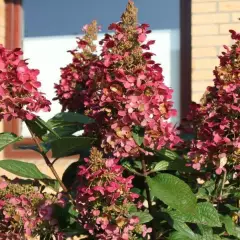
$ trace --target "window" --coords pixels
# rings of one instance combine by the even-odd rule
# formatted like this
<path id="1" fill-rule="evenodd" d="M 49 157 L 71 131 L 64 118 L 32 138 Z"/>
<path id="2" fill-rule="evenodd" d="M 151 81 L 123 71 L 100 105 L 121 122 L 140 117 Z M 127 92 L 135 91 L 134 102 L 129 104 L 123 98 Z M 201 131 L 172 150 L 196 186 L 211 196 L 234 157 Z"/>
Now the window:
<path id="1" fill-rule="evenodd" d="M 108 0 L 103 0 L 99 1 L 93 0 L 44 0 L 40 1 L 34 0 L 23 0 L 21 3 L 7 4 L 8 18 L 11 18 L 8 23 L 7 39 L 8 47 L 22 47 L 24 51 L 24 58 L 30 59 L 29 63 L 30 67 L 40 69 L 39 79 L 42 83 L 42 91 L 47 94 L 47 98 L 51 100 L 55 96 L 53 87 L 54 83 L 59 81 L 60 77 L 60 67 L 63 67 L 71 61 L 71 55 L 66 51 L 75 48 L 76 44 L 76 36 L 81 36 L 81 27 L 95 19 L 102 27 L 102 32 L 99 36 L 107 31 L 108 25 L 113 22 L 118 21 L 127 4 L 127 0 L 116 1 Z M 152 0 L 135 0 L 135 3 L 139 10 L 139 23 L 149 23 L 153 33 L 149 35 L 149 39 L 157 41 L 152 50 L 156 55 L 155 60 L 162 64 L 166 84 L 174 89 L 173 99 L 175 103 L 175 108 L 180 112 L 177 122 L 185 113 L 184 107 L 189 100 L 191 86 L 189 81 L 186 86 L 186 81 L 190 75 L 191 63 L 190 54 L 190 1 L 186 0 L 170 0 L 166 1 Z M 5 129 L 10 130 L 22 135 L 25 139 L 25 145 L 30 143 L 29 134 L 24 125 L 18 121 L 5 124 Z M 41 113 L 40 116 L 44 119 L 48 119 L 57 113 L 61 110 L 61 106 L 55 101 L 52 105 L 52 109 L 51 113 Z M 31 152 L 21 150 L 14 149 L 7 149 L 7 156 L 20 151 L 24 157 Z M 182 69 L 182 60 L 184 56 L 184 69 Z M 30 157 L 36 157 L 32 152 Z M 184 79 L 180 77 L 184 74 Z M 189 40 L 187 45 L 186 40 Z"/>

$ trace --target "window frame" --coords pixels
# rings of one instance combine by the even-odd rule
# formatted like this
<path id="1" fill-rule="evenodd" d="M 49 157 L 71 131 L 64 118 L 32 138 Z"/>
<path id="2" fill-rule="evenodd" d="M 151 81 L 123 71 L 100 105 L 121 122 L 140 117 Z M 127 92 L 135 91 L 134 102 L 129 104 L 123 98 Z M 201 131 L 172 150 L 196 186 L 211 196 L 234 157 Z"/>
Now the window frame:
<path id="1" fill-rule="evenodd" d="M 191 0 L 180 0 L 180 114 L 180 119 L 186 116 L 188 110 L 188 106 L 191 101 Z M 22 19 L 23 12 L 22 5 L 22 0 L 5 0 L 5 24 L 6 28 L 5 37 L 5 46 L 10 49 L 18 47 L 22 47 L 22 32 L 23 28 Z M 7 158 L 30 159 L 40 159 L 41 157 L 39 154 L 31 150 L 23 150 L 19 149 L 19 146 L 24 145 L 30 145 L 35 143 L 31 138 L 24 138 L 20 143 L 16 143 L 9 146 L 4 149 L 4 157 Z M 3 127 L 4 131 L 11 132 L 21 136 L 21 120 L 13 120 L 9 122 L 4 121 Z"/>

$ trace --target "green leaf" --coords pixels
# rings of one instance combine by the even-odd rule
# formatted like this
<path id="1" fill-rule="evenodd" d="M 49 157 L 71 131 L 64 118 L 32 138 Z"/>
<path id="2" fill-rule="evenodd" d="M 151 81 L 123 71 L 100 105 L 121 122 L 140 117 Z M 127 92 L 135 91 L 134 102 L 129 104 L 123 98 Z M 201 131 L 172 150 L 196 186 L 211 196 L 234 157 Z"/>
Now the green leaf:
<path id="1" fill-rule="evenodd" d="M 54 131 L 50 125 L 39 117 L 38 116 L 35 120 L 39 125 L 40 126 L 51 133 L 56 136 L 56 138 L 60 139 L 60 136 Z"/>
<path id="2" fill-rule="evenodd" d="M 197 171 L 191 167 L 187 166 L 186 167 L 187 161 L 184 159 L 178 159 L 180 160 L 173 161 L 169 161 L 169 165 L 167 170 L 173 170 L 181 172 L 189 173 L 193 173 Z"/>
<path id="3" fill-rule="evenodd" d="M 25 120 L 25 123 L 27 126 L 32 132 L 33 133 L 40 139 L 42 140 L 43 134 L 44 136 L 47 132 L 47 129 L 42 126 L 42 125 L 37 122 L 39 121 L 30 120 L 32 121 L 28 120 Z"/>
<path id="4" fill-rule="evenodd" d="M 135 169 L 142 170 L 142 165 L 141 161 L 139 161 L 136 159 L 134 159 L 133 162 L 133 166 Z"/>
<path id="5" fill-rule="evenodd" d="M 141 146 L 143 142 L 144 136 L 144 128 L 138 126 L 134 126 L 133 131 L 132 129 L 132 134 L 133 138 L 138 145 L 139 146 Z"/>
<path id="6" fill-rule="evenodd" d="M 159 156 L 163 157 L 164 161 L 165 159 L 168 160 L 174 161 L 176 160 L 180 160 L 181 158 L 177 153 L 168 149 L 162 149 L 158 151 L 156 151 L 156 155 Z"/>
<path id="7" fill-rule="evenodd" d="M 41 152 L 38 146 L 36 145 L 22 145 L 18 146 L 19 149 L 26 150 L 31 150 L 35 151 L 39 153 L 41 153 Z M 44 142 L 40 143 L 40 145 L 44 153 L 47 153 L 51 148 L 50 144 L 48 143 L 42 143 Z"/>
<path id="8" fill-rule="evenodd" d="M 196 194 L 197 199 L 203 199 L 209 201 L 209 196 L 206 189 L 204 188 L 199 188 L 197 193 Z"/>
<path id="9" fill-rule="evenodd" d="M 7 132 L 3 132 L 5 133 L 0 133 L 0 151 L 1 151 L 7 146 L 10 144 L 12 144 L 16 142 L 21 140 L 22 138 L 23 137 L 19 137 L 15 134 Z"/>
<path id="10" fill-rule="evenodd" d="M 130 216 L 131 214 L 131 216 L 135 216 L 139 218 L 140 222 L 139 223 L 141 224 L 149 222 L 154 218 L 147 212 L 131 212 Z"/>
<path id="11" fill-rule="evenodd" d="M 197 239 L 202 240 L 221 240 L 220 236 L 216 235 L 213 234 L 213 229 L 210 227 L 198 224 L 198 227 L 202 235 L 200 238 Z"/>
<path id="12" fill-rule="evenodd" d="M 234 191 L 236 192 L 233 192 L 233 196 L 238 199 L 240 199 L 240 190 L 235 189 Z"/>
<path id="13" fill-rule="evenodd" d="M 78 131 L 82 130 L 82 127 L 71 123 L 71 125 L 67 125 L 59 126 L 55 128 L 54 129 L 54 130 L 60 138 L 64 137 L 69 137 L 74 135 L 72 134 Z M 48 133 L 43 136 L 43 141 L 47 142 L 51 142 L 57 139 L 60 139 L 53 134 L 52 133 Z"/>
<path id="14" fill-rule="evenodd" d="M 191 238 L 187 237 L 184 233 L 180 232 L 173 232 L 168 239 L 171 240 L 194 240 Z"/>
<path id="15" fill-rule="evenodd" d="M 189 173 L 196 172 L 196 170 L 191 167 L 186 166 L 186 162 L 187 163 L 185 159 L 180 159 L 175 161 L 167 159 L 166 160 L 162 160 L 162 157 L 156 157 L 159 158 L 159 163 L 155 163 L 155 167 L 156 166 L 156 168 L 160 167 L 161 170 L 158 170 L 159 171 L 171 170 L 176 171 Z M 154 170 L 152 171 L 157 172 L 157 169 L 156 171 Z M 158 164 L 159 164 L 157 167 L 156 165 Z"/>
<path id="16" fill-rule="evenodd" d="M 139 136 L 138 134 L 133 132 L 133 134 L 132 132 L 133 138 L 138 145 L 139 146 L 141 146 L 143 142 L 143 137 Z"/>
<path id="17" fill-rule="evenodd" d="M 185 182 L 174 176 L 170 174 L 164 173 L 162 173 L 152 178 L 148 177 L 147 182 L 151 190 L 152 195 L 158 198 L 166 204 L 171 207 L 180 211 L 185 212 L 191 212 L 195 210 L 196 206 L 197 200 L 191 189 Z"/>
<path id="18" fill-rule="evenodd" d="M 196 233 L 194 237 L 189 237 L 184 234 L 184 233 L 177 231 L 178 232 L 173 232 L 168 239 L 171 240 L 221 240 L 221 238 L 219 236 L 211 234 L 212 235 L 207 235 L 205 231 L 205 236 L 197 234 Z"/>
<path id="19" fill-rule="evenodd" d="M 236 232 L 237 238 L 239 238 L 240 240 L 240 227 L 236 227 Z"/>
<path id="20" fill-rule="evenodd" d="M 83 129 L 83 125 L 86 124 L 95 122 L 94 121 L 94 120 L 84 115 L 76 113 L 70 112 L 66 112 L 64 113 L 60 113 L 56 115 L 46 123 L 54 132 L 54 133 L 51 132 L 42 137 L 44 141 L 46 141 L 50 142 L 63 137 L 72 136 L 72 134 L 79 131 Z"/>
<path id="21" fill-rule="evenodd" d="M 46 179 L 41 179 L 40 181 L 44 184 L 49 187 L 56 192 L 59 192 L 60 186 L 59 182 L 57 180 L 53 179 L 52 179 L 49 177 L 45 175 Z"/>
<path id="22" fill-rule="evenodd" d="M 68 210 L 69 216 L 70 214 L 70 220 L 69 218 L 70 224 L 74 224 L 72 223 L 76 222 L 76 220 L 78 216 L 78 212 L 76 211 L 74 206 L 72 205 L 71 204 Z"/>
<path id="23" fill-rule="evenodd" d="M 77 161 L 72 163 L 66 168 L 66 169 L 63 174 L 62 176 L 62 180 L 67 189 L 68 189 L 72 188 L 77 176 L 79 170 L 78 170 L 80 165 L 84 162 L 82 161 Z M 82 156 L 80 153 L 81 157 L 82 159 Z"/>
<path id="24" fill-rule="evenodd" d="M 214 230 L 210 227 L 203 225 L 199 224 L 198 227 L 202 235 L 202 239 L 205 240 L 214 240 L 213 231 Z"/>
<path id="25" fill-rule="evenodd" d="M 142 190 L 138 188 L 133 187 L 132 189 L 131 187 L 131 192 L 136 193 L 140 195 L 141 195 Z"/>
<path id="26" fill-rule="evenodd" d="M 48 176 L 40 172 L 40 171 L 35 164 L 29 163 L 24 162 L 16 160 L 1 160 L 0 163 L 0 168 L 1 168 L 18 176 L 26 178 L 35 179 L 39 180 L 47 186 L 48 186 L 58 193 L 60 186 L 58 181 L 54 179 L 52 179 Z"/>
<path id="27" fill-rule="evenodd" d="M 182 233 L 186 236 L 192 239 L 195 239 L 195 235 L 194 233 L 189 226 L 185 223 L 178 221 L 174 221 L 173 226 L 174 229 Z"/>
<path id="28" fill-rule="evenodd" d="M 225 204 L 224 206 L 226 207 L 231 211 L 239 211 L 240 209 L 240 208 L 229 204 Z"/>
<path id="29" fill-rule="evenodd" d="M 63 137 L 65 138 L 58 139 L 54 141 L 51 143 L 52 153 L 52 157 L 57 158 L 68 156 L 75 154 L 79 150 L 83 150 L 91 147 L 93 143 L 96 139 L 87 137 Z"/>
<path id="30" fill-rule="evenodd" d="M 166 163 L 165 162 L 166 166 L 168 161 L 168 166 L 164 169 L 162 170 L 173 170 L 183 172 L 196 172 L 196 170 L 191 167 L 187 167 L 186 165 L 187 163 L 186 159 L 185 159 L 181 157 L 175 152 L 168 149 L 162 149 L 159 151 L 155 151 L 155 155 L 156 159 L 158 159 L 159 162 L 165 161 Z"/>
<path id="31" fill-rule="evenodd" d="M 71 211 L 72 205 L 71 203 L 67 203 L 64 207 L 62 207 L 56 204 L 54 205 L 53 206 L 54 217 L 58 220 L 58 223 L 61 230 L 66 228 L 66 227 L 70 225 L 70 222 L 72 222 L 72 220 L 71 218 L 75 216 L 71 216 Z"/>
<path id="32" fill-rule="evenodd" d="M 221 225 L 218 213 L 217 211 L 211 203 L 207 202 L 202 202 L 197 204 L 197 212 L 196 214 L 199 218 L 201 222 L 201 224 L 206 225 L 210 227 L 221 227 Z"/>
<path id="33" fill-rule="evenodd" d="M 237 236 L 236 226 L 234 222 L 233 222 L 231 217 L 227 215 L 225 216 L 221 215 L 220 218 L 222 222 L 223 223 L 224 223 L 226 230 L 227 231 L 229 235 L 236 236 Z"/>
<path id="34" fill-rule="evenodd" d="M 202 199 L 204 199 L 208 201 L 212 194 L 215 188 L 215 182 L 212 180 L 208 181 L 206 181 L 198 190 L 197 195 L 196 193 L 197 198 Z"/>
<path id="35" fill-rule="evenodd" d="M 213 237 L 213 239 L 211 240 L 219 240 L 223 239 L 228 240 L 232 240 L 230 239 L 222 238 L 218 235 L 214 234 Z M 207 240 L 209 239 L 204 239 Z"/>
<path id="36" fill-rule="evenodd" d="M 210 181 L 206 181 L 203 185 L 202 188 L 205 188 L 208 192 L 210 196 L 213 192 L 215 188 L 215 182 L 212 180 L 208 180 Z"/>
<path id="37" fill-rule="evenodd" d="M 220 221 L 218 212 L 217 211 L 211 203 L 207 202 L 201 202 L 199 203 L 198 203 L 196 208 L 194 211 L 190 212 L 181 212 L 176 210 L 174 211 L 170 211 L 168 212 L 173 219 L 178 221 L 192 223 L 200 224 L 205 225 L 211 227 L 221 227 L 222 225 Z"/>
<path id="38" fill-rule="evenodd" d="M 53 207 L 53 214 L 55 218 L 56 218 L 58 222 L 58 226 L 60 231 L 65 234 L 67 232 L 66 237 L 71 237 L 77 235 L 79 236 L 81 234 L 86 233 L 86 232 L 79 223 L 80 222 L 76 221 L 76 218 L 78 214 L 74 209 L 74 207 L 71 203 L 67 203 L 64 207 L 62 207 L 56 204 Z"/>
<path id="39" fill-rule="evenodd" d="M 36 166 L 35 164 L 29 163 L 24 162 L 15 160 L 1 160 L 0 163 L 0 168 L 1 168 L 18 176 L 26 178 L 37 179 L 45 179 L 46 177 L 46 175 L 40 172 L 40 171 Z"/>
<path id="40" fill-rule="evenodd" d="M 124 168 L 133 173 L 140 173 L 134 168 L 141 168 L 141 162 L 139 166 L 139 162 L 132 161 L 128 159 L 122 159 L 121 162 L 121 164 Z"/>
<path id="41" fill-rule="evenodd" d="M 216 235 L 213 234 L 213 229 L 210 227 L 204 225 L 198 224 L 198 227 L 202 235 L 202 237 L 201 235 L 199 239 L 198 237 L 198 240 L 221 240 L 220 236 Z"/>
<path id="42" fill-rule="evenodd" d="M 156 172 L 160 171 L 167 170 L 169 166 L 169 162 L 167 161 L 161 161 L 157 163 L 154 167 L 152 171 L 152 172 Z"/>
<path id="43" fill-rule="evenodd" d="M 93 123 L 94 121 L 93 119 L 89 118 L 90 117 L 78 113 L 68 112 L 62 112 L 64 113 L 59 113 L 49 120 L 48 121 L 49 126 L 56 127 L 60 125 L 61 126 L 66 124 L 67 123 L 75 123 L 86 124 Z"/>
<path id="44" fill-rule="evenodd" d="M 173 225 L 173 228 L 178 231 L 182 233 L 186 236 L 193 240 L 194 240 L 199 238 L 199 236 L 193 232 L 189 226 L 185 223 L 179 222 L 180 221 L 175 221 Z"/>
<path id="45" fill-rule="evenodd" d="M 167 213 L 169 214 L 164 214 L 162 215 L 173 228 L 177 231 L 192 239 L 196 238 L 195 237 L 195 234 L 186 223 L 183 222 L 173 218 L 171 215 L 172 214 Z"/>
<path id="46" fill-rule="evenodd" d="M 128 209 L 128 211 L 132 216 L 132 212 L 133 213 L 137 212 L 137 207 L 135 205 L 131 205 Z"/>

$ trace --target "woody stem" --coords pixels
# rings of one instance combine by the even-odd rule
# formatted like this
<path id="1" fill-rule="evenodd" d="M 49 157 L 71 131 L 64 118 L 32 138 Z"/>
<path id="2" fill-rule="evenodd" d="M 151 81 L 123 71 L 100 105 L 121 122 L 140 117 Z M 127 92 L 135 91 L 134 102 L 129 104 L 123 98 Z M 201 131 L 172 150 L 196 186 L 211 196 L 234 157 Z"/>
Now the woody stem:
<path id="1" fill-rule="evenodd" d="M 144 158 L 143 155 L 141 159 L 142 167 L 143 174 L 145 178 L 145 179 L 144 183 L 146 192 L 147 199 L 149 211 L 149 212 L 153 217 L 154 211 L 152 205 L 151 195 L 149 187 L 147 183 L 146 179 L 148 175 L 148 173 L 146 163 Z M 155 225 L 153 221 L 153 219 L 151 223 L 152 227 L 151 240 L 155 240 L 157 239 L 156 234 L 156 230 Z"/>
<path id="2" fill-rule="evenodd" d="M 74 203 L 74 201 L 71 195 L 65 185 L 62 181 L 60 177 L 57 172 L 53 166 L 53 162 L 52 164 L 51 162 L 44 151 L 43 150 L 43 149 L 38 140 L 37 137 L 32 131 L 27 124 L 26 124 L 34 141 L 38 147 L 40 152 L 40 153 L 44 159 L 45 161 L 45 162 L 50 169 L 53 174 L 65 193 L 67 193 L 71 201 Z"/>

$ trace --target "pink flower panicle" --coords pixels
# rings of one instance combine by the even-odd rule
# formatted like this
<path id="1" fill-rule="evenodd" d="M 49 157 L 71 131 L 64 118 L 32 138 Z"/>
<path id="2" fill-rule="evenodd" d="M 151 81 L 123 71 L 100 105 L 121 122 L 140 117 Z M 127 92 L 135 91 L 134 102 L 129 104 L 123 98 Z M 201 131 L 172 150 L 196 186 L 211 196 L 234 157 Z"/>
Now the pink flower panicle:
<path id="1" fill-rule="evenodd" d="M 137 10 L 134 5 L 130 0 L 126 10 L 123 14 L 121 22 L 111 24 L 108 29 L 116 32 L 112 35 L 106 33 L 104 39 L 99 42 L 102 47 L 102 52 L 98 57 L 92 53 L 91 58 L 86 58 L 84 52 L 89 43 L 83 39 L 84 43 L 79 45 L 80 52 L 73 51 L 74 57 L 72 63 L 63 69 L 62 77 L 59 85 L 56 85 L 57 92 L 57 96 L 64 109 L 77 112 L 85 112 L 85 114 L 95 119 L 95 124 L 86 126 L 85 131 L 85 135 L 97 135 L 101 140 L 101 147 L 108 153 L 113 151 L 114 156 L 119 157 L 138 156 L 142 153 L 151 154 L 143 148 L 160 149 L 163 147 L 170 147 L 176 144 L 180 141 L 173 126 L 168 121 L 169 118 L 176 115 L 176 111 L 172 107 L 172 90 L 165 85 L 161 67 L 151 58 L 154 54 L 148 51 L 155 41 L 147 41 L 147 35 L 151 32 L 148 28 L 148 24 L 137 25 Z M 144 138 L 142 146 L 138 146 L 133 137 L 132 130 L 136 127 L 144 128 Z M 86 31 L 90 28 L 85 26 Z"/>
<path id="2" fill-rule="evenodd" d="M 187 119 L 191 123 L 191 127 L 195 130 L 197 138 L 191 144 L 189 155 L 192 167 L 198 170 L 208 166 L 214 166 L 217 175 L 226 171 L 226 167 L 229 168 L 239 165 L 240 147 L 240 108 L 239 106 L 240 100 L 240 35 L 234 31 L 230 30 L 232 38 L 236 42 L 230 47 L 224 46 L 225 50 L 219 58 L 220 60 L 220 64 L 213 72 L 215 77 L 214 80 L 214 86 L 208 87 L 204 95 L 200 104 L 193 103 Z"/>
<path id="3" fill-rule="evenodd" d="M 88 99 L 87 96 L 91 97 L 91 92 L 90 92 L 93 87 L 91 84 L 91 80 L 95 78 L 99 68 L 96 63 L 98 58 L 96 54 L 96 46 L 94 42 L 97 40 L 97 34 L 99 27 L 96 21 L 93 21 L 92 23 L 83 27 L 83 30 L 85 34 L 83 38 L 78 38 L 77 42 L 78 48 L 71 51 L 68 51 L 73 55 L 72 63 L 61 69 L 61 79 L 59 84 L 55 84 L 56 93 L 57 97 L 55 99 L 59 100 L 63 111 L 67 109 L 71 111 L 83 111 L 86 99 Z M 78 51 L 79 48 L 82 51 Z"/>
<path id="4" fill-rule="evenodd" d="M 32 120 L 35 116 L 32 112 L 37 112 L 41 110 L 46 111 L 50 111 L 50 101 L 48 101 L 38 89 L 41 85 L 37 78 L 39 71 L 35 69 L 29 69 L 26 61 L 21 59 L 22 54 L 23 55 L 22 51 L 18 48 L 13 50 L 8 50 L 1 45 L 0 46 L 0 119 L 10 120 L 13 118 L 19 118 L 23 120 Z"/>
<path id="5" fill-rule="evenodd" d="M 31 185 L 27 184 L 20 184 L 15 181 L 11 181 L 7 179 L 1 178 L 0 181 L 0 231 L 2 234 L 0 237 L 6 237 L 3 239 L 18 239 L 13 236 L 22 236 L 33 237 L 39 235 L 54 233 L 58 231 L 57 226 L 57 221 L 53 217 L 53 202 L 47 194 L 43 194 L 37 189 Z M 26 239 L 20 237 L 19 239 Z"/>
<path id="6" fill-rule="evenodd" d="M 90 158 L 85 159 L 85 165 L 82 165 L 78 174 L 80 183 L 77 192 L 76 202 L 77 204 L 77 209 L 79 213 L 79 220 L 82 225 L 90 234 L 95 236 L 97 239 L 128 240 L 138 239 L 138 236 L 146 237 L 151 230 L 145 227 L 145 225 L 139 224 L 139 219 L 135 216 L 130 216 L 128 211 L 131 206 L 137 206 L 136 201 L 139 195 L 130 191 L 133 186 L 132 183 L 133 176 L 125 178 L 122 176 L 123 172 L 123 168 L 119 165 L 117 159 L 104 159 L 102 153 L 95 148 L 92 148 Z"/>

